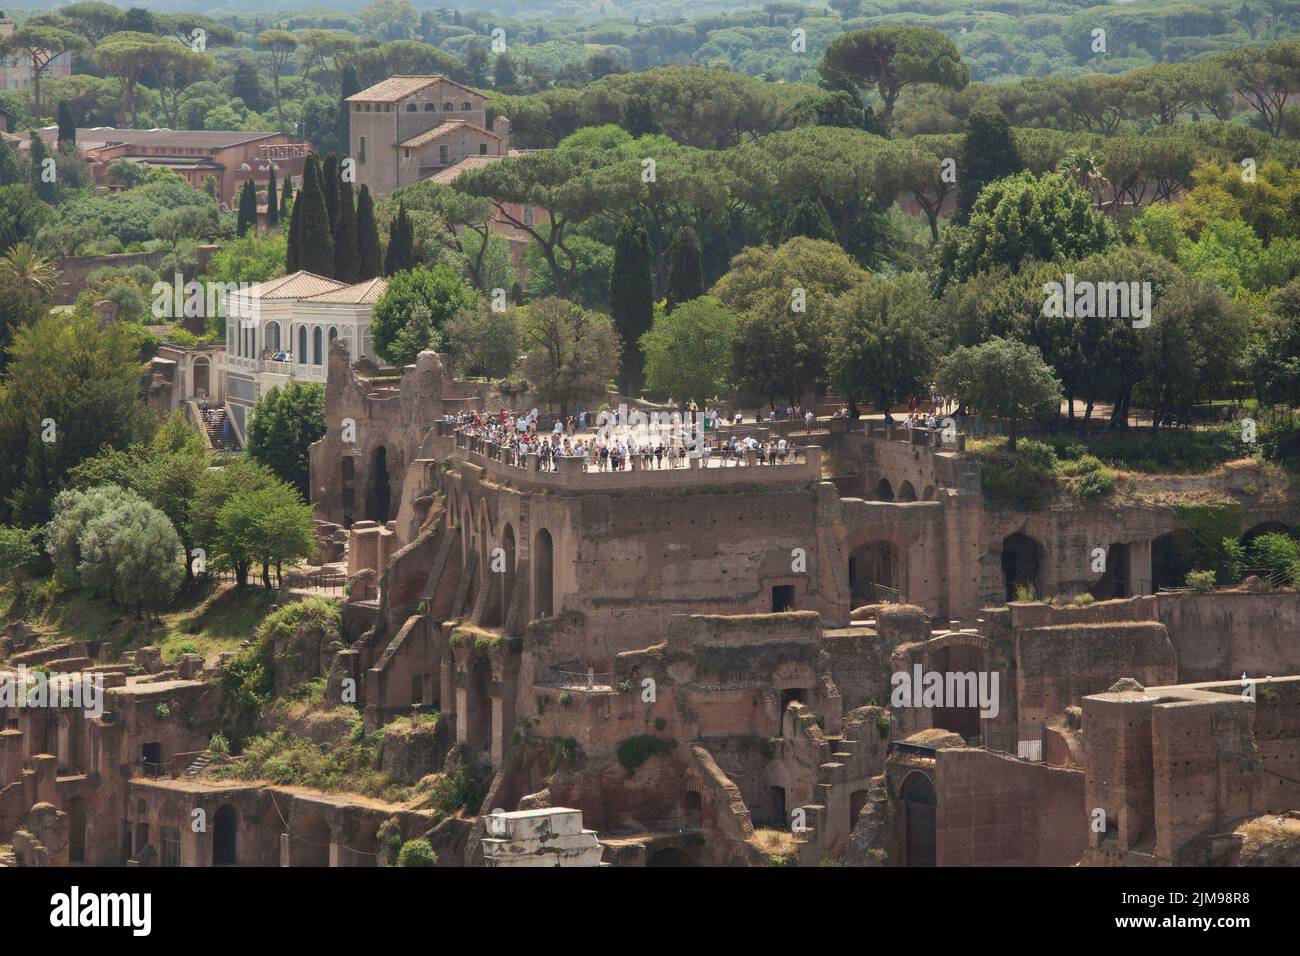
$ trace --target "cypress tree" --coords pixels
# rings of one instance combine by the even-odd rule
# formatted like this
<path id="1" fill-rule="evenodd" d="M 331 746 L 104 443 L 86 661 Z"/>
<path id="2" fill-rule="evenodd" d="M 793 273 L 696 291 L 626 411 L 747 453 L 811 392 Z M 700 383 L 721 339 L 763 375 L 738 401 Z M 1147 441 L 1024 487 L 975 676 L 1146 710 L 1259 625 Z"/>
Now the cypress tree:
<path id="1" fill-rule="evenodd" d="M 413 270 L 415 263 L 413 226 L 405 210 L 404 204 L 399 204 L 399 214 L 390 225 L 389 242 L 384 261 L 384 274 L 390 276 L 400 271 Z"/>
<path id="2" fill-rule="evenodd" d="M 358 267 L 359 251 L 356 214 L 353 199 L 352 182 L 342 181 L 339 190 L 339 211 L 334 233 L 334 248 L 335 260 L 334 278 L 349 283 L 358 282 Z"/>
<path id="3" fill-rule="evenodd" d="M 287 218 L 290 213 L 293 196 L 292 176 L 290 175 L 285 178 L 280 199 L 279 216 L 282 220 Z"/>
<path id="4" fill-rule="evenodd" d="M 1022 170 L 1023 166 L 1007 118 L 1003 113 L 976 109 L 969 115 L 958 161 L 958 184 L 956 194 L 954 220 L 965 225 L 975 201 L 983 188 L 991 182 L 1014 175 Z"/>
<path id="5" fill-rule="evenodd" d="M 363 184 L 359 189 L 356 214 L 356 221 L 358 248 L 357 269 L 357 281 L 363 281 L 380 276 L 382 266 L 379 234 L 375 216 L 373 200 L 367 186 Z"/>
<path id="6" fill-rule="evenodd" d="M 48 148 L 42 137 L 35 130 L 31 135 L 31 156 L 30 183 L 37 196 L 46 203 L 54 204 L 56 195 L 56 182 L 46 171 L 47 166 L 46 161 L 50 156 Z"/>
<path id="7" fill-rule="evenodd" d="M 277 227 L 279 223 L 279 205 L 280 199 L 278 193 L 275 166 L 271 164 L 267 188 L 267 203 L 266 222 L 268 230 Z"/>
<path id="8" fill-rule="evenodd" d="M 337 223 L 339 210 L 339 167 L 337 155 L 331 152 L 323 162 L 321 183 L 331 234 L 335 228 Z"/>
<path id="9" fill-rule="evenodd" d="M 289 221 L 289 230 L 286 243 L 286 273 L 292 273 L 297 271 L 301 268 L 299 250 L 299 238 L 301 233 L 300 222 L 301 203 L 294 202 Z"/>
<path id="10" fill-rule="evenodd" d="M 58 148 L 63 151 L 76 147 L 76 126 L 70 105 L 66 100 L 59 100 L 57 110 L 58 136 Z"/>
<path id="11" fill-rule="evenodd" d="M 624 394 L 635 396 L 641 389 L 643 361 L 639 345 L 641 335 L 650 329 L 653 319 L 653 291 L 651 273 L 651 252 L 644 230 L 630 219 L 625 219 L 616 233 L 609 294 L 611 317 L 623 343 L 623 360 L 620 377 L 620 388 Z"/>
<path id="12" fill-rule="evenodd" d="M 834 242 L 835 235 L 828 216 L 820 201 L 812 197 L 805 197 L 791 208 L 783 224 L 779 238 L 781 244 L 795 237 L 799 236 Z"/>
<path id="13" fill-rule="evenodd" d="M 6 141 L 0 136 L 0 186 L 15 185 L 21 181 L 21 173 L 11 149 Z"/>
<path id="14" fill-rule="evenodd" d="M 257 215 L 257 199 L 256 188 L 251 178 L 245 180 L 240 193 L 236 230 L 239 237 L 243 237 L 251 228 L 256 235 Z"/>
<path id="15" fill-rule="evenodd" d="M 298 218 L 298 256 L 299 268 L 322 276 L 331 276 L 334 268 L 334 254 L 332 229 L 328 215 L 322 182 L 323 174 L 319 158 L 312 154 L 306 164 L 302 186 L 295 204 L 295 215 L 301 209 L 301 214 Z"/>
<path id="16" fill-rule="evenodd" d="M 679 304 L 699 297 L 704 294 L 700 247 L 694 230 L 689 226 L 681 226 L 669 247 L 666 289 L 666 308 L 669 313 Z"/>

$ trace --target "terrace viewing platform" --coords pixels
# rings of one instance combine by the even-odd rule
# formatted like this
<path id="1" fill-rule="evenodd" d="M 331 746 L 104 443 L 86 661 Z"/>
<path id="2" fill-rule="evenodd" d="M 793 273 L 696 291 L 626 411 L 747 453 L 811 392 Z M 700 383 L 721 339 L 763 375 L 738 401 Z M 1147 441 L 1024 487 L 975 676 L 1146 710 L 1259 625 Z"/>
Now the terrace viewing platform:
<path id="1" fill-rule="evenodd" d="M 709 489 L 758 485 L 788 487 L 800 487 L 822 480 L 822 447 L 802 446 L 787 453 L 784 463 L 759 464 L 754 453 L 747 453 L 738 459 L 713 453 L 707 459 L 699 457 L 680 459 L 677 467 L 669 467 L 667 457 L 657 467 L 644 467 L 640 458 L 633 458 L 630 466 L 618 471 L 596 469 L 584 456 L 555 456 L 551 468 L 544 468 L 541 456 L 535 452 L 521 454 L 479 437 L 468 435 L 446 422 L 435 423 L 435 434 L 445 438 L 453 438 L 453 455 L 512 485 L 578 491 L 601 491 Z"/>

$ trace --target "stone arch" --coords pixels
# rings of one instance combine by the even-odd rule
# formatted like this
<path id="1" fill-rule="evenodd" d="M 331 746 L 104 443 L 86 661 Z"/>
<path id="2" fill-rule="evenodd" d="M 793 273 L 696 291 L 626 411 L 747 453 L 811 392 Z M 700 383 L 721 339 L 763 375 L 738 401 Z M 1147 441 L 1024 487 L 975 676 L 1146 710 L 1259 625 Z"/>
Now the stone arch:
<path id="1" fill-rule="evenodd" d="M 1129 545 L 1125 543 L 1112 543 L 1106 547 L 1104 568 L 1099 578 L 1089 589 L 1088 593 L 1098 600 L 1107 600 L 1129 596 Z"/>
<path id="2" fill-rule="evenodd" d="M 903 865 L 911 867 L 932 867 L 936 865 L 937 849 L 936 817 L 937 813 L 937 794 L 933 782 L 927 773 L 915 770 L 906 775 L 900 784 L 899 796 L 904 806 L 904 816 Z"/>
<path id="3" fill-rule="evenodd" d="M 1279 533 L 1290 535 L 1294 535 L 1294 529 L 1279 521 L 1271 520 L 1258 523 L 1247 530 L 1241 535 L 1240 540 L 1243 545 L 1247 547 L 1257 538 L 1264 534 Z"/>
<path id="4" fill-rule="evenodd" d="M 238 834 L 239 814 L 235 807 L 230 804 L 224 804 L 216 810 L 213 820 L 212 835 L 212 866 L 238 866 Z"/>
<path id="5" fill-rule="evenodd" d="M 875 500 L 882 501 L 891 502 L 895 500 L 894 492 L 890 483 L 887 478 L 881 478 L 877 485 L 875 495 Z"/>
<path id="6" fill-rule="evenodd" d="M 191 393 L 195 395 L 203 394 L 211 396 L 211 372 L 209 359 L 205 356 L 199 356 L 194 359 L 192 375 L 193 379 Z"/>
<path id="7" fill-rule="evenodd" d="M 1001 553 L 1001 563 L 1006 595 L 1006 599 L 1010 601 L 1016 598 L 1017 589 L 1023 586 L 1032 586 L 1038 596 L 1042 595 L 1040 579 L 1042 547 L 1036 540 L 1020 532 L 1016 532 L 1004 538 Z"/>
<path id="8" fill-rule="evenodd" d="M 922 500 L 927 501 L 935 500 L 935 485 L 926 485 L 922 495 Z"/>
<path id="9" fill-rule="evenodd" d="M 650 854 L 646 861 L 646 867 L 696 867 L 700 865 L 697 860 L 679 847 L 666 847 Z"/>
<path id="10" fill-rule="evenodd" d="M 297 820 L 290 834 L 290 849 L 291 865 L 299 867 L 328 867 L 330 862 L 331 826 L 321 811 L 311 811 Z"/>
<path id="11" fill-rule="evenodd" d="M 554 544 L 550 532 L 543 527 L 536 534 L 532 551 L 533 576 L 532 601 L 532 619 L 539 619 L 552 616 L 555 612 L 554 593 Z"/>
<path id="12" fill-rule="evenodd" d="M 313 364 L 319 366 L 323 364 L 324 360 L 324 355 L 323 336 L 321 327 L 315 326 L 312 331 L 312 360 Z"/>
<path id="13" fill-rule="evenodd" d="M 305 325 L 298 326 L 298 344 L 297 363 L 304 365 L 308 363 L 308 340 L 307 329 Z"/>
<path id="14" fill-rule="evenodd" d="M 913 502 L 917 500 L 917 495 L 914 487 L 911 482 L 906 480 L 899 486 L 898 495 L 898 500 L 904 502 Z"/>

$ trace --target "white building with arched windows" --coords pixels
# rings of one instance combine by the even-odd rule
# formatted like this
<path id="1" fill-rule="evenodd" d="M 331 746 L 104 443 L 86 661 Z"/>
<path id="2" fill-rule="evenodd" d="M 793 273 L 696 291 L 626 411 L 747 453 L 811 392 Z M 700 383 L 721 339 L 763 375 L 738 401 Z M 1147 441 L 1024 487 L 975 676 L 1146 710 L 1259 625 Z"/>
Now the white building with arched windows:
<path id="1" fill-rule="evenodd" d="M 373 307 L 387 287 L 387 279 L 375 278 L 352 285 L 302 270 L 231 293 L 227 298 L 225 399 L 230 419 L 243 445 L 250 411 L 270 388 L 298 381 L 325 383 L 330 346 L 336 338 L 343 338 L 353 362 L 365 359 L 384 365 L 375 353 L 370 332 Z"/>

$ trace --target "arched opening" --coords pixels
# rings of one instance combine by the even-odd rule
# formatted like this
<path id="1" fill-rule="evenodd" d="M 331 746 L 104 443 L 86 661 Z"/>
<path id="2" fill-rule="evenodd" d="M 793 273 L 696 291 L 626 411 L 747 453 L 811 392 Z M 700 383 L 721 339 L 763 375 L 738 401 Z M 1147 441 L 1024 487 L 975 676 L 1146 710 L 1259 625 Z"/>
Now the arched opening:
<path id="1" fill-rule="evenodd" d="M 533 551 L 534 555 L 533 618 L 538 619 L 552 616 L 554 611 L 553 552 L 553 542 L 548 530 L 542 529 L 537 532 Z"/>
<path id="2" fill-rule="evenodd" d="M 925 488 L 922 496 L 922 500 L 929 501 L 934 500 L 935 494 L 935 487 L 932 485 L 927 485 Z"/>
<path id="3" fill-rule="evenodd" d="M 210 362 L 205 358 L 196 358 L 193 365 L 193 395 L 210 395 Z"/>
<path id="4" fill-rule="evenodd" d="M 315 327 L 312 332 L 313 350 L 313 364 L 319 366 L 323 364 L 323 335 L 320 327 Z"/>
<path id="5" fill-rule="evenodd" d="M 214 866 L 232 866 L 238 863 L 237 848 L 238 812 L 233 806 L 226 804 L 218 809 L 214 817 L 212 834 L 213 838 L 212 861 Z"/>
<path id="6" fill-rule="evenodd" d="M 1255 539 L 1265 534 L 1278 533 L 1292 535 L 1294 530 L 1281 522 L 1275 521 L 1267 521 L 1256 525 L 1247 530 L 1241 537 L 1241 543 L 1248 549 Z"/>
<path id="7" fill-rule="evenodd" d="M 868 799 L 868 791 L 865 789 L 851 792 L 849 799 L 849 832 L 852 833 L 856 826 L 861 811 L 866 804 Z"/>
<path id="8" fill-rule="evenodd" d="M 683 810 L 685 827 L 691 829 L 699 829 L 702 825 L 702 797 L 698 791 L 687 791 L 684 797 Z"/>
<path id="9" fill-rule="evenodd" d="M 330 326 L 328 333 L 328 342 L 331 347 L 338 336 L 338 331 L 336 327 Z"/>
<path id="10" fill-rule="evenodd" d="M 1127 544 L 1115 543 L 1107 546 L 1104 558 L 1104 569 L 1099 580 L 1088 590 L 1097 600 L 1107 600 L 1129 596 L 1128 578 L 1129 574 L 1129 550 Z"/>
<path id="11" fill-rule="evenodd" d="M 645 866 L 650 867 L 694 867 L 698 865 L 692 857 L 680 849 L 673 847 L 668 847 L 655 852 L 648 857 Z"/>
<path id="12" fill-rule="evenodd" d="M 899 486 L 898 497 L 898 501 L 909 502 L 917 501 L 917 496 L 913 485 L 909 481 L 905 481 Z"/>
<path id="13" fill-rule="evenodd" d="M 778 735 L 784 736 L 785 732 L 787 709 L 792 702 L 807 703 L 807 692 L 801 688 L 787 688 L 780 691 L 779 702 L 780 711 L 778 729 Z"/>
<path id="14" fill-rule="evenodd" d="M 877 485 L 875 500 L 890 502 L 895 501 L 893 489 L 890 483 L 887 479 L 882 478 Z"/>
<path id="15" fill-rule="evenodd" d="M 501 597 L 501 623 L 506 622 L 513 594 L 515 579 L 516 546 L 513 528 L 507 524 L 504 528 L 502 536 L 502 544 L 504 568 L 502 580 Z"/>
<path id="16" fill-rule="evenodd" d="M 905 817 L 904 865 L 911 867 L 934 867 L 936 863 L 936 818 L 937 798 L 932 781 L 924 773 L 912 772 L 904 781 L 900 795 L 904 803 Z"/>
<path id="17" fill-rule="evenodd" d="M 70 864 L 81 864 L 85 862 L 86 833 L 86 810 L 84 800 L 80 797 L 73 797 L 69 804 L 68 809 L 69 858 Z"/>
<path id="18" fill-rule="evenodd" d="M 378 865 L 378 842 L 377 837 L 378 821 L 367 821 L 359 826 L 351 838 L 339 844 L 338 857 L 340 867 L 373 867 Z"/>
<path id="19" fill-rule="evenodd" d="M 305 326 L 299 326 L 298 333 L 298 353 L 297 360 L 298 364 L 307 364 L 308 348 L 307 344 L 308 340 L 307 334 L 307 330 Z"/>
<path id="20" fill-rule="evenodd" d="M 367 518 L 384 525 L 389 519 L 389 512 L 391 491 L 386 446 L 381 446 L 376 450 L 372 465 L 368 513 Z"/>
<path id="21" fill-rule="evenodd" d="M 291 865 L 301 867 L 328 867 L 330 858 L 331 831 L 328 823 L 321 813 L 313 812 L 304 817 L 291 832 L 290 845 Z"/>
<path id="22" fill-rule="evenodd" d="M 967 644 L 955 644 L 935 650 L 931 655 L 928 669 L 944 676 L 944 702 L 947 706 L 932 708 L 933 727 L 960 734 L 965 739 L 969 740 L 981 735 L 979 691 L 979 675 L 987 669 L 985 654 L 977 647 Z M 949 687 L 952 693 L 949 698 Z"/>
<path id="23" fill-rule="evenodd" d="M 1036 596 L 1040 596 L 1038 579 L 1040 563 L 1040 547 L 1033 539 L 1021 533 L 1015 533 L 1004 539 L 1001 557 L 1001 562 L 1006 592 L 1006 599 L 1009 601 L 1017 599 L 1017 591 L 1022 588 L 1032 588 Z"/>
<path id="24" fill-rule="evenodd" d="M 269 321 L 264 326 L 263 338 L 265 347 L 271 352 L 274 353 L 281 351 L 281 344 L 280 327 L 278 323 L 273 321 Z"/>
<path id="25" fill-rule="evenodd" d="M 894 548 L 888 540 L 880 539 L 862 544 L 849 555 L 849 578 L 852 603 L 856 606 L 881 602 L 894 602 L 899 600 L 898 578 Z"/>

